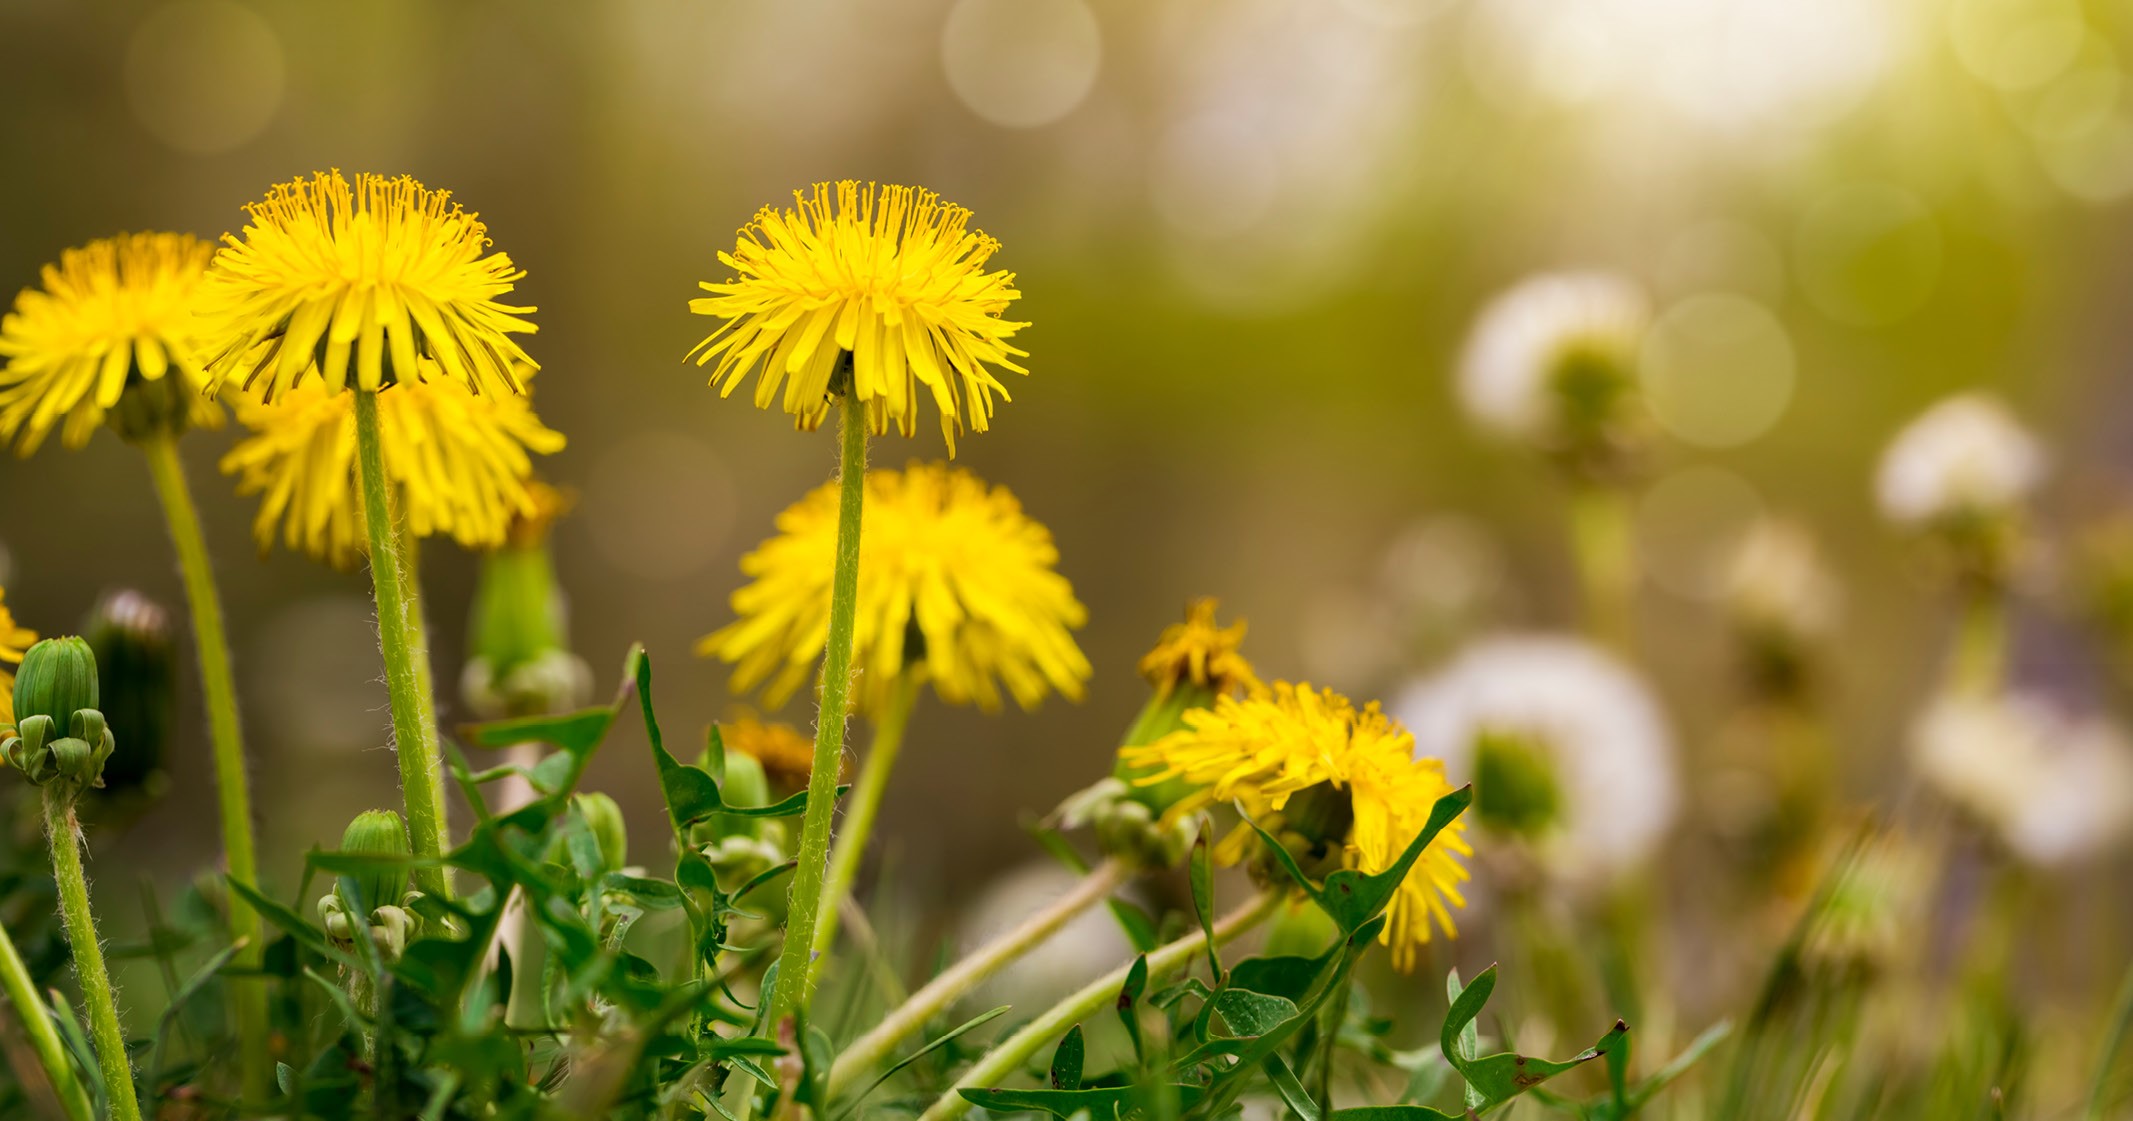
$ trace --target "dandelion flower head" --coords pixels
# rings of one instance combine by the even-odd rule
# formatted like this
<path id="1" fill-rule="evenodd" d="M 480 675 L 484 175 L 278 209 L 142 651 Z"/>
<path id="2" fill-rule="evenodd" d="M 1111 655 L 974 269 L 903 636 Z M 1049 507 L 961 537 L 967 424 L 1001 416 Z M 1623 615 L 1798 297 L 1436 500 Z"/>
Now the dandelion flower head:
<path id="1" fill-rule="evenodd" d="M 214 259 L 201 301 L 202 336 L 208 343 L 207 371 L 214 389 L 234 380 L 267 402 L 316 377 L 330 394 L 348 386 L 373 391 L 393 382 L 446 377 L 483 396 L 509 396 L 524 392 L 520 372 L 537 366 L 512 336 L 537 329 L 525 316 L 536 309 L 500 303 L 524 275 L 503 252 L 491 252 L 486 226 L 443 191 L 432 191 L 412 178 L 359 174 L 351 181 L 336 170 L 276 185 L 264 200 L 246 206 L 250 220 L 240 235 L 228 235 Z"/>
<path id="2" fill-rule="evenodd" d="M 1346 793 L 1353 821 L 1343 847 L 1345 864 L 1372 874 L 1391 867 L 1421 832 L 1437 799 L 1453 790 L 1437 760 L 1415 758 L 1413 737 L 1372 703 L 1360 708 L 1332 690 L 1278 681 L 1247 696 L 1220 695 L 1212 707 L 1186 712 L 1184 728 L 1147 745 L 1121 748 L 1120 760 L 1144 771 L 1134 779 L 1143 787 L 1179 778 L 1197 788 L 1168 812 L 1189 813 L 1215 803 L 1231 802 L 1256 819 L 1284 810 L 1295 798 L 1319 788 Z M 1450 908 L 1464 905 L 1459 887 L 1468 877 L 1458 858 L 1471 854 L 1463 820 L 1455 820 L 1426 847 L 1397 892 L 1384 936 L 1402 970 L 1414 966 L 1417 947 L 1431 939 L 1432 924 L 1453 934 Z M 1224 845 L 1225 855 L 1239 855 L 1237 846 Z"/>
<path id="3" fill-rule="evenodd" d="M 4 589 L 0 589 L 0 664 L 19 665 L 28 650 L 38 639 L 36 632 L 20 626 L 4 602 Z M 0 668 L 0 724 L 12 724 L 14 720 L 13 695 L 14 674 L 10 671 Z"/>
<path id="4" fill-rule="evenodd" d="M 1458 363 L 1457 388 L 1462 405 L 1477 424 L 1506 437 L 1561 451 L 1589 432 L 1603 431 L 1619 421 L 1622 399 L 1635 389 L 1636 359 L 1651 312 L 1642 288 L 1627 278 L 1600 272 L 1547 273 L 1527 280 L 1497 297 L 1482 311 Z"/>
<path id="5" fill-rule="evenodd" d="M 1167 696 L 1181 685 L 1196 686 L 1218 695 L 1259 688 L 1260 682 L 1240 650 L 1247 624 L 1241 619 L 1226 627 L 1217 623 L 1218 600 L 1203 597 L 1189 604 L 1185 621 L 1166 627 L 1154 648 L 1142 658 L 1138 668 L 1142 676 L 1156 688 L 1159 696 Z"/>
<path id="6" fill-rule="evenodd" d="M 1504 636 L 1480 640 L 1440 672 L 1411 686 L 1395 703 L 1394 710 L 1413 732 L 1418 753 L 1443 760 L 1453 779 L 1472 778 L 1477 819 L 1528 838 L 1545 865 L 1566 882 L 1601 881 L 1646 859 L 1664 838 L 1677 813 L 1680 797 L 1674 745 L 1658 705 L 1642 680 L 1613 657 L 1583 641 L 1559 637 Z"/>
<path id="7" fill-rule="evenodd" d="M 937 463 L 916 463 L 904 469 L 868 472 L 862 525 L 854 654 L 858 703 L 869 712 L 881 712 L 904 673 L 919 672 L 944 701 L 998 709 L 1003 688 L 1023 708 L 1033 707 L 1051 691 L 1079 700 L 1091 667 L 1069 632 L 1086 621 L 1086 611 L 1056 567 L 1059 555 L 1048 528 L 1030 518 L 1007 488 L 989 486 L 970 472 Z M 742 560 L 742 572 L 752 578 L 730 601 L 739 618 L 700 641 L 697 652 L 734 664 L 733 688 L 744 692 L 761 686 L 767 703 L 778 706 L 815 675 L 824 647 L 837 531 L 837 486 L 833 481 L 815 490 L 777 516 L 777 533 Z"/>
<path id="8" fill-rule="evenodd" d="M 1976 392 L 1957 395 L 1933 406 L 1898 433 L 1882 457 L 1876 482 L 1877 497 L 1884 516 L 1899 525 L 1917 527 L 1948 519 L 1979 515 L 1994 517 L 2010 513 L 2038 487 L 2046 472 L 2046 456 L 2042 447 L 1998 398 Z"/>
<path id="9" fill-rule="evenodd" d="M 820 426 L 848 368 L 850 393 L 865 407 L 872 432 L 915 434 L 922 394 L 932 399 L 951 453 L 960 431 L 987 431 L 996 395 L 1010 398 L 992 367 L 1027 373 L 1013 360 L 1027 355 L 1007 341 L 1026 324 L 1002 318 L 1010 303 L 1020 298 L 1010 271 L 984 271 L 999 242 L 968 227 L 970 211 L 944 202 L 930 190 L 846 181 L 816 184 L 786 209 L 762 208 L 720 260 L 736 277 L 699 286 L 711 295 L 690 301 L 691 312 L 726 320 L 689 355 L 700 366 L 716 362 L 710 382 L 726 395 L 759 369 L 754 402 L 761 408 L 782 407 L 805 430 Z"/>
<path id="10" fill-rule="evenodd" d="M 420 537 L 446 534 L 466 548 L 485 549 L 504 544 L 514 522 L 543 514 L 542 497 L 533 480 L 532 454 L 550 454 L 563 448 L 566 437 L 542 424 L 526 397 L 477 395 L 451 378 L 403 380 L 377 396 L 383 465 L 406 528 Z M 262 550 L 271 546 L 278 533 L 285 545 L 343 568 L 354 563 L 368 548 L 358 476 L 354 397 L 309 381 L 267 400 L 241 394 L 236 405 L 239 420 L 253 432 L 220 462 L 223 472 L 237 477 L 239 494 L 262 496 L 253 532 Z"/>
<path id="11" fill-rule="evenodd" d="M 128 385 L 179 378 L 191 424 L 219 425 L 221 410 L 200 392 L 205 380 L 199 357 L 196 303 L 214 247 L 188 234 L 134 232 L 63 251 L 59 262 L 43 268 L 41 288 L 22 290 L 0 328 L 0 442 L 14 442 L 20 455 L 33 453 L 56 425 L 67 447 L 80 447 L 119 403 Z"/>
<path id="12" fill-rule="evenodd" d="M 2016 693 L 2001 695 L 1950 694 L 1929 704 L 1911 730 L 1912 762 L 1927 783 L 1992 831 L 2019 857 L 2030 864 L 2049 867 L 2078 861 L 2113 848 L 2133 834 L 2133 745 L 2116 725 L 2098 716 L 2076 716 L 2039 697 Z"/>

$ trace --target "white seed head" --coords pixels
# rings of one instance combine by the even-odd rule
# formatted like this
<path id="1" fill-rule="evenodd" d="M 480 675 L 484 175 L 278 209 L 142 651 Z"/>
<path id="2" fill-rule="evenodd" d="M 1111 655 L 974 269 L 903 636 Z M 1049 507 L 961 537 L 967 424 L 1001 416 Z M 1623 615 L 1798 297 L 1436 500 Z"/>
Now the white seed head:
<path id="1" fill-rule="evenodd" d="M 2133 746 L 2117 726 L 2097 716 L 2074 716 L 2037 697 L 2012 694 L 2004 696 L 1945 696 L 1931 703 L 1916 722 L 1911 739 L 1913 762 L 1924 780 L 1995 832 L 2021 859 L 2043 867 L 2076 862 L 2111 848 L 2133 834 Z"/>
<path id="2" fill-rule="evenodd" d="M 1650 317 L 1649 300 L 1640 286 L 1625 277 L 1599 272 L 1567 272 L 1536 275 L 1497 296 L 1482 310 L 1469 337 L 1458 368 L 1458 392 L 1463 405 L 1475 422 L 1501 435 L 1522 440 L 1543 441 L 1561 426 L 1552 382 L 1566 356 L 1576 352 L 1608 356 L 1630 373 Z"/>
<path id="3" fill-rule="evenodd" d="M 1559 823 L 1538 850 L 1551 871 L 1568 881 L 1609 877 L 1646 859 L 1661 842 L 1676 816 L 1680 795 L 1673 740 L 1659 706 L 1643 681 L 1614 657 L 1585 642 L 1560 636 L 1499 636 L 1472 645 L 1443 670 L 1410 686 L 1393 705 L 1394 714 L 1415 735 L 1417 755 L 1442 758 L 1454 782 L 1472 779 L 1477 741 L 1486 734 L 1515 736 L 1538 749 L 1553 767 L 1561 801 Z"/>
<path id="4" fill-rule="evenodd" d="M 1814 537 L 1804 525 L 1777 518 L 1766 518 L 1756 523 L 1738 547 L 1725 574 L 1722 600 L 1736 622 L 1751 629 L 1805 640 L 1831 631 L 1841 607 L 1841 590 L 1821 558 Z"/>
<path id="5" fill-rule="evenodd" d="M 1899 525 L 1920 526 L 1952 515 L 1967 514 L 1999 515 L 2010 511 L 2033 492 L 2044 476 L 2046 464 L 2043 448 L 1998 398 L 1975 392 L 1955 396 L 1933 406 L 1898 433 L 1882 457 L 1877 479 L 1877 496 L 1883 515 Z"/>

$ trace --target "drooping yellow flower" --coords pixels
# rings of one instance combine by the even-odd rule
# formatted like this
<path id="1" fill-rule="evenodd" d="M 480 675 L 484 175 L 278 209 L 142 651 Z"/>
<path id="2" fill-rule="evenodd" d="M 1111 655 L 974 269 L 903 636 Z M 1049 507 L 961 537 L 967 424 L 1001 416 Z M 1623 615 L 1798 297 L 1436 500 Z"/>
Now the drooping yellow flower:
<path id="1" fill-rule="evenodd" d="M 1182 683 L 1199 686 L 1219 695 L 1260 688 L 1260 683 L 1251 666 L 1239 651 L 1246 632 L 1246 623 L 1241 619 L 1226 628 L 1216 624 L 1217 599 L 1200 597 L 1189 605 L 1185 621 L 1165 628 L 1154 648 L 1139 662 L 1139 673 L 1155 687 L 1159 697 L 1167 696 Z"/>
<path id="2" fill-rule="evenodd" d="M 1051 690 L 1078 700 L 1091 666 L 1068 632 L 1086 622 L 1086 611 L 1055 566 L 1059 555 L 1047 528 L 1026 516 L 1005 487 L 989 487 L 970 472 L 933 462 L 867 474 L 854 644 L 858 702 L 869 711 L 881 712 L 902 673 L 921 672 L 942 700 L 991 710 L 1000 706 L 1002 686 L 1024 708 L 1033 707 Z M 702 640 L 697 652 L 736 665 L 732 687 L 741 692 L 763 685 L 766 700 L 776 706 L 815 676 L 825 641 L 837 528 L 837 486 L 830 482 L 779 514 L 776 534 L 743 559 L 742 570 L 754 580 L 731 597 L 738 619 Z"/>
<path id="3" fill-rule="evenodd" d="M 1424 827 L 1436 799 L 1452 791 L 1438 760 L 1415 760 L 1413 737 L 1372 703 L 1360 708 L 1336 692 L 1279 681 L 1246 697 L 1220 696 L 1213 707 L 1185 713 L 1185 728 L 1148 745 L 1121 748 L 1120 757 L 1130 766 L 1147 769 L 1135 781 L 1145 786 L 1180 778 L 1198 788 L 1171 808 L 1170 815 L 1190 813 L 1217 802 L 1232 802 L 1256 819 L 1281 811 L 1297 796 L 1321 787 L 1346 794 L 1352 822 L 1344 843 L 1344 864 L 1372 873 L 1390 868 Z M 1400 969 L 1412 969 L 1434 926 L 1454 934 L 1450 908 L 1464 904 L 1457 886 L 1468 877 L 1458 858 L 1470 854 L 1462 820 L 1456 820 L 1426 847 L 1395 895 L 1383 937 Z M 1225 845 L 1232 854 L 1248 850 Z"/>
<path id="4" fill-rule="evenodd" d="M 408 176 L 356 175 L 352 183 L 337 170 L 274 186 L 263 201 L 246 205 L 251 220 L 240 235 L 226 235 L 202 292 L 201 329 L 213 388 L 233 379 L 269 402 L 318 373 L 329 393 L 348 385 L 373 391 L 393 382 L 446 376 L 478 394 L 507 397 L 523 392 L 520 371 L 537 366 L 512 336 L 537 329 L 525 316 L 536 309 L 499 303 L 523 275 L 504 252 L 488 253 L 489 234 L 476 215 Z"/>
<path id="5" fill-rule="evenodd" d="M 721 739 L 726 748 L 749 756 L 761 763 L 767 776 L 780 788 L 789 790 L 806 788 L 811 774 L 814 742 L 791 725 L 782 722 L 764 721 L 752 715 L 742 715 L 720 725 Z"/>
<path id="6" fill-rule="evenodd" d="M 195 303 L 213 246 L 195 237 L 173 233 L 135 233 L 99 240 L 63 252 L 59 262 L 42 269 L 42 289 L 24 289 L 0 324 L 0 442 L 13 442 L 22 456 L 35 452 L 54 426 L 61 426 L 64 444 L 80 447 L 118 404 L 127 386 L 175 376 L 189 423 L 219 425 L 222 411 L 200 392 L 204 379 L 198 356 Z"/>
<path id="7" fill-rule="evenodd" d="M 699 285 L 712 296 L 691 300 L 691 312 L 727 320 L 689 355 L 700 366 L 717 360 L 710 382 L 727 396 L 754 370 L 761 369 L 754 402 L 767 410 L 777 399 L 802 429 L 815 429 L 827 414 L 841 355 L 849 354 L 850 389 L 865 406 L 873 432 L 915 434 L 921 389 L 932 396 L 952 456 L 955 437 L 966 428 L 987 431 L 995 394 L 1010 397 L 989 366 L 1027 373 L 1013 359 L 1027 355 L 1006 341 L 1026 324 L 1001 318 L 1010 303 L 1020 297 L 1009 271 L 983 271 L 999 242 L 967 227 L 971 212 L 922 189 L 842 181 L 795 193 L 794 208 L 764 208 L 739 233 L 735 250 L 718 256 L 738 277 Z"/>
<path id="8" fill-rule="evenodd" d="M 419 538 L 444 533 L 468 548 L 490 548 L 503 543 L 514 519 L 540 513 L 540 499 L 533 487 L 531 453 L 550 454 L 564 447 L 565 436 L 544 426 L 525 397 L 476 395 L 450 378 L 402 381 L 378 395 L 382 461 L 405 526 Z M 358 474 L 354 397 L 310 382 L 281 394 L 270 403 L 245 396 L 237 400 L 238 419 L 255 433 L 230 451 L 221 462 L 223 473 L 237 476 L 239 493 L 263 496 L 253 530 L 262 550 L 272 545 L 278 529 L 285 544 L 345 568 L 368 549 Z"/>
<path id="9" fill-rule="evenodd" d="M 28 648 L 38 640 L 36 632 L 18 625 L 4 602 L 4 589 L 0 589 L 0 663 L 15 665 L 22 661 Z M 0 670 L 0 724 L 12 724 L 14 720 L 12 697 L 14 678 L 12 671 Z"/>

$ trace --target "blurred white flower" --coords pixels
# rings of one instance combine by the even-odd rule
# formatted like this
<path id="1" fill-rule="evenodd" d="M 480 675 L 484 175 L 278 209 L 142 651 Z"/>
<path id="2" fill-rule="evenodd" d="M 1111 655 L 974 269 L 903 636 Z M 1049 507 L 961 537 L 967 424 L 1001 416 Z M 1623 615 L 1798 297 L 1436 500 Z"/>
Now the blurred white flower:
<path id="1" fill-rule="evenodd" d="M 1651 313 L 1648 298 L 1638 283 L 1617 275 L 1597 272 L 1562 272 L 1533 276 L 1494 298 L 1482 311 L 1468 339 L 1458 368 L 1458 391 L 1463 406 L 1475 421 L 1498 434 L 1525 441 L 1550 442 L 1579 420 L 1565 413 L 1579 387 L 1563 384 L 1586 370 L 1608 371 L 1627 387 L 1635 385 L 1635 360 Z"/>
<path id="2" fill-rule="evenodd" d="M 1919 526 L 1949 517 L 1972 514 L 1997 515 L 2009 512 L 2038 487 L 2045 473 L 2045 455 L 2040 445 L 1999 399 L 1981 392 L 1959 394 L 1935 405 L 1899 432 L 1883 455 L 1877 479 L 1877 495 L 1883 514 L 1898 525 Z"/>
<path id="3" fill-rule="evenodd" d="M 1107 908 L 1093 906 L 1073 918 L 1049 938 L 984 982 L 973 1001 L 979 1006 L 1009 1004 L 1022 1011 L 1048 1007 L 1087 980 L 1131 959 L 1132 947 Z M 988 883 L 957 924 L 957 947 L 966 954 L 1023 923 L 1030 915 L 1068 894 L 1081 878 L 1054 862 L 1046 861 L 1013 868 Z"/>
<path id="4" fill-rule="evenodd" d="M 1680 802 L 1673 741 L 1660 708 L 1645 684 L 1616 658 L 1581 640 L 1543 636 L 1500 636 L 1473 644 L 1441 671 L 1410 686 L 1393 705 L 1394 715 L 1414 733 L 1417 755 L 1441 757 L 1454 781 L 1472 780 L 1477 768 L 1477 749 L 1484 740 L 1512 740 L 1533 750 L 1553 780 L 1555 820 L 1534 847 L 1550 870 L 1567 881 L 1607 877 L 1641 862 L 1659 845 L 1674 819 Z"/>
<path id="5" fill-rule="evenodd" d="M 1804 525 L 1780 518 L 1763 518 L 1756 523 L 1736 550 L 1723 580 L 1723 602 L 1736 623 L 1752 631 L 1798 642 L 1830 632 L 1841 605 L 1841 591 L 1821 558 L 1814 537 Z"/>
<path id="6" fill-rule="evenodd" d="M 2049 867 L 2077 861 L 2116 845 L 2133 833 L 2133 746 L 2119 728 L 2099 716 L 2075 717 L 2036 697 L 2010 693 L 2003 696 L 1948 695 L 1935 700 L 1918 719 L 1912 734 L 1913 763 L 1925 781 L 1996 832 L 2018 858 Z"/>

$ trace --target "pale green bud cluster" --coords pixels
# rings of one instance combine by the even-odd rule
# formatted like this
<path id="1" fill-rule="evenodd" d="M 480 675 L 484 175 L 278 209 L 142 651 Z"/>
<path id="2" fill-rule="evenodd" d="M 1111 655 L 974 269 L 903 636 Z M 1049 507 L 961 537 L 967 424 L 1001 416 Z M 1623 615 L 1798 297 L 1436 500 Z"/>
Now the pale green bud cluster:
<path id="1" fill-rule="evenodd" d="M 359 932 L 365 932 L 387 960 L 397 959 L 421 928 L 421 918 L 410 908 L 421 893 L 408 891 L 405 871 L 379 869 L 351 879 L 358 898 L 350 898 L 344 883 L 318 900 L 318 916 L 330 940 L 344 947 L 352 945 Z M 351 854 L 405 857 L 411 852 L 403 821 L 394 810 L 373 810 L 356 815 L 344 832 L 340 852 Z"/>

